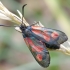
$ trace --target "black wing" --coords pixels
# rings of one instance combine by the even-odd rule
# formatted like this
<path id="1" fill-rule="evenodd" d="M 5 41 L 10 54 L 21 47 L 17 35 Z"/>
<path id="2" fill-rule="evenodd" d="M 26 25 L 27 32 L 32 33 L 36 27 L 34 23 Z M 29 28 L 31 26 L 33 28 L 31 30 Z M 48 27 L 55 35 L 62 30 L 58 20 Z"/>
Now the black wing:
<path id="1" fill-rule="evenodd" d="M 68 39 L 67 35 L 63 32 L 59 30 L 47 28 L 38 26 L 32 26 L 32 32 L 38 36 L 46 40 L 46 42 L 58 42 L 56 43 L 61 44 L 68 40 Z"/>
<path id="2" fill-rule="evenodd" d="M 34 37 L 27 37 L 23 39 L 25 40 L 25 41 L 28 46 L 29 49 L 36 60 L 40 65 L 44 67 L 48 67 L 50 63 L 50 56 L 48 50 L 47 50 L 45 45 L 40 41 L 38 40 Z"/>

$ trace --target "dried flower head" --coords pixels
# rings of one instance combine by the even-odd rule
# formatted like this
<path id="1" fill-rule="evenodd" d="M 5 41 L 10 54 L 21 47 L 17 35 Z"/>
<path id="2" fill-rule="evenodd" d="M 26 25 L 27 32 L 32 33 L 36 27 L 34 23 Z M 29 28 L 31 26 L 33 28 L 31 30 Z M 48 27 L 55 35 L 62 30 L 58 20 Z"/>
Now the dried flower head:
<path id="1" fill-rule="evenodd" d="M 70 55 L 70 46 L 65 46 L 62 44 L 60 45 L 60 49 L 57 50 L 60 51 L 68 55 Z M 66 42 L 70 45 L 70 42 L 68 41 Z"/>
<path id="2" fill-rule="evenodd" d="M 21 16 L 22 18 L 22 16 L 19 10 L 17 10 L 17 11 L 20 16 L 20 17 L 17 16 L 11 12 L 0 2 L 0 18 L 2 19 L 11 21 L 17 24 L 21 24 L 22 22 Z M 23 17 L 23 22 L 28 26 L 29 25 Z"/>

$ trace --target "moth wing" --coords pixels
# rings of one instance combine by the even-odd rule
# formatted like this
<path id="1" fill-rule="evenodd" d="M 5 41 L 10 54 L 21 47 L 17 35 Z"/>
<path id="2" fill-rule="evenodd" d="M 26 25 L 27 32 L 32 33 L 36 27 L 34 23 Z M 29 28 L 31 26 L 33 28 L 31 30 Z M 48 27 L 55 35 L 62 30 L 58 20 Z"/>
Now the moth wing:
<path id="1" fill-rule="evenodd" d="M 32 26 L 32 32 L 38 36 L 46 40 L 46 42 L 58 42 L 56 43 L 61 44 L 68 40 L 68 39 L 67 35 L 63 32 L 59 30 L 47 28 L 38 26 Z"/>
<path id="2" fill-rule="evenodd" d="M 46 29 L 49 35 L 59 44 L 61 44 L 68 40 L 68 39 L 67 35 L 63 32 L 59 30 L 53 29 L 49 29 L 51 28 L 47 29 Z"/>
<path id="3" fill-rule="evenodd" d="M 24 38 L 25 41 L 28 46 L 29 49 L 36 60 L 42 67 L 48 67 L 50 63 L 50 56 L 48 50 L 47 50 L 45 45 L 41 42 L 35 38 L 33 37 L 28 37 Z"/>

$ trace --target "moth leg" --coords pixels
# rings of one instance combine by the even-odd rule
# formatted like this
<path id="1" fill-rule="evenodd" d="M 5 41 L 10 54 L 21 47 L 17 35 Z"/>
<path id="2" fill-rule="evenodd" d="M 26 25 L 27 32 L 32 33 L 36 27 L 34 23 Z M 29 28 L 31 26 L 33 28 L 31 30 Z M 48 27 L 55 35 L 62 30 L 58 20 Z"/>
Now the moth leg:
<path id="1" fill-rule="evenodd" d="M 39 20 L 38 22 L 34 21 L 34 23 L 29 26 L 39 26 Z"/>
<path id="2" fill-rule="evenodd" d="M 35 21 L 34 22 L 31 26 L 39 26 L 44 27 L 40 21 L 36 21 L 38 22 Z"/>

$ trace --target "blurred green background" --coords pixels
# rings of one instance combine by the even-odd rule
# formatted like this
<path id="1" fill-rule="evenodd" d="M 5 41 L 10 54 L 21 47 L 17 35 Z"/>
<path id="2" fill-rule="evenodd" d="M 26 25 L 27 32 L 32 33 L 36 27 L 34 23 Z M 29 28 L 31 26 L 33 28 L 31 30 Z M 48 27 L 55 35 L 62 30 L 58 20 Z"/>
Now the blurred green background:
<path id="1" fill-rule="evenodd" d="M 24 41 L 21 33 L 17 32 L 13 27 L 9 28 L 4 27 L 0 27 L 0 70 L 70 70 L 70 56 L 68 56 L 60 52 L 50 51 L 51 60 L 50 65 L 48 68 L 42 68 L 35 60 L 27 47 L 27 46 Z M 51 28 L 60 30 L 66 33 L 69 39 L 70 42 L 70 0 L 0 0 L 9 10 L 17 15 L 18 15 L 17 11 L 16 11 L 17 9 L 21 11 L 22 7 L 24 4 L 28 4 L 25 8 L 25 13 L 24 17 L 25 17 L 29 24 L 31 24 L 35 21 L 41 21 L 42 24 L 47 28 Z M 0 24 L 15 25 L 15 23 L 12 23 L 8 21 L 2 20 L 0 18 Z M 68 46 L 70 45 L 65 45 Z"/>

